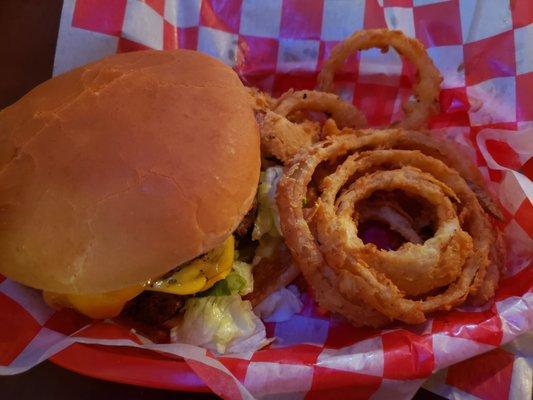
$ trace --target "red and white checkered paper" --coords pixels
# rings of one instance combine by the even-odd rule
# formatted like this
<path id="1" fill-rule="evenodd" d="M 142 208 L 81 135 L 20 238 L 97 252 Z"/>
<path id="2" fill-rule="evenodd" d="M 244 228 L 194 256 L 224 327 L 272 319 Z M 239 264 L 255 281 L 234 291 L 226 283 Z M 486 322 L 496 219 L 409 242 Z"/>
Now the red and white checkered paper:
<path id="1" fill-rule="evenodd" d="M 530 399 L 531 391 L 532 336 L 516 338 L 533 328 L 533 99 L 533 7 L 529 0 L 313 0 L 144 0 L 64 0 L 54 68 L 55 75 L 112 53 L 150 48 L 159 49 L 188 48 L 211 54 L 235 68 L 245 82 L 277 95 L 289 88 L 314 88 L 316 75 L 334 45 L 358 28 L 394 28 L 422 40 L 444 77 L 440 116 L 433 119 L 430 126 L 467 145 L 503 203 L 506 219 L 502 224 L 509 251 L 509 273 L 502 281 L 494 301 L 482 308 L 463 308 L 438 314 L 421 326 L 396 325 L 385 330 L 353 328 L 342 319 L 319 314 L 312 299 L 304 294 L 304 310 L 285 323 L 266 323 L 268 336 L 278 338 L 270 347 L 254 353 L 217 357 L 201 348 L 180 344 L 153 345 L 144 342 L 131 331 L 110 321 L 91 323 L 69 311 L 54 312 L 45 306 L 37 292 L 0 277 L 0 375 L 24 371 L 75 342 L 142 347 L 182 357 L 213 391 L 226 398 L 339 398 L 408 399 L 423 384 L 434 392 L 454 399 Z M 388 124 L 401 114 L 401 102 L 410 95 L 411 68 L 393 50 L 386 54 L 371 50 L 352 57 L 338 77 L 339 92 L 365 112 L 372 125 Z"/>

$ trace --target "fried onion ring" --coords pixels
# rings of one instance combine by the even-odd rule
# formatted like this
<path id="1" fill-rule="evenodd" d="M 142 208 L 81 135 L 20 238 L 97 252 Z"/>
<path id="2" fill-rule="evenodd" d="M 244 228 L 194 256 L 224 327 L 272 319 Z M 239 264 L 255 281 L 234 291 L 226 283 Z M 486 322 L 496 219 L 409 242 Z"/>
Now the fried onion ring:
<path id="1" fill-rule="evenodd" d="M 486 187 L 485 179 L 464 149 L 458 143 L 448 140 L 444 140 L 438 133 L 428 132 L 421 133 L 421 132 L 410 131 L 411 140 L 404 140 L 405 143 L 398 142 L 397 148 L 415 149 L 419 150 L 423 153 L 432 157 L 440 160 L 455 170 L 463 177 L 470 188 L 475 194 L 484 210 L 497 219 L 503 220 L 503 215 L 499 205 L 495 201 L 493 196 Z M 328 125 L 329 132 L 327 136 L 337 136 L 346 134 L 350 134 L 360 136 L 371 134 L 377 131 L 370 129 L 361 129 L 357 130 L 345 129 L 339 130 L 335 125 Z"/>
<path id="2" fill-rule="evenodd" d="M 261 140 L 261 147 L 262 155 L 267 158 L 273 157 L 285 163 L 294 157 L 299 151 L 308 147 L 319 140 L 320 128 L 318 123 L 310 121 L 306 121 L 300 124 L 292 122 L 271 110 L 267 110 L 263 117 L 259 120 Z"/>
<path id="3" fill-rule="evenodd" d="M 301 90 L 299 91 L 289 91 L 282 95 L 273 109 L 273 111 L 282 116 L 287 117 L 293 113 L 301 110 L 321 112 L 327 113 L 339 128 L 350 127 L 350 128 L 365 127 L 367 122 L 365 116 L 352 104 L 342 100 L 336 94 L 306 90 Z"/>
<path id="4" fill-rule="evenodd" d="M 273 97 L 266 93 L 254 87 L 247 87 L 248 93 L 252 97 L 253 101 L 253 106 L 254 110 L 259 111 L 265 112 L 273 107 L 276 101 Z"/>
<path id="5" fill-rule="evenodd" d="M 313 289 L 317 300 L 322 307 L 343 315 L 356 325 L 381 326 L 394 319 L 410 323 L 424 322 L 427 314 L 437 310 L 446 310 L 465 301 L 468 295 L 483 293 L 481 300 L 493 296 L 503 262 L 502 251 L 492 250 L 497 241 L 492 224 L 480 205 L 477 197 L 460 174 L 438 159 L 424 154 L 424 149 L 438 148 L 440 142 L 424 134 L 395 129 L 380 131 L 361 131 L 351 135 L 337 136 L 316 144 L 296 157 L 280 182 L 277 199 L 285 241 L 304 276 Z M 371 245 L 364 245 L 357 236 L 358 202 L 375 191 L 394 188 L 418 194 L 433 205 L 436 214 L 437 228 L 434 236 L 422 244 L 408 243 L 391 252 L 381 251 Z M 317 205 L 306 205 L 302 203 L 316 168 L 329 160 L 341 160 L 336 171 L 322 180 Z M 307 207 L 315 207 L 312 218 L 305 218 Z"/>
<path id="6" fill-rule="evenodd" d="M 414 296 L 425 293 L 450 283 L 457 278 L 466 257 L 471 251 L 471 238 L 462 231 L 452 203 L 447 196 L 455 196 L 452 190 L 442 185 L 430 175 L 411 167 L 406 167 L 393 171 L 377 171 L 359 179 L 352 184 L 349 189 L 340 195 L 335 206 L 336 195 L 348 177 L 371 163 L 382 163 L 403 158 L 404 163 L 412 155 L 410 151 L 387 150 L 377 151 L 368 154 L 364 153 L 359 157 L 346 160 L 333 175 L 326 178 L 324 184 L 327 188 L 323 190 L 320 206 L 317 213 L 317 222 L 320 242 L 325 243 L 327 239 L 322 234 L 339 238 L 350 238 L 350 242 L 335 242 L 334 247 L 350 247 L 350 253 L 355 259 L 363 261 L 392 279 L 398 288 L 407 295 Z M 371 191 L 397 189 L 424 196 L 435 207 L 439 226 L 434 236 L 422 244 L 406 243 L 395 251 L 378 250 L 374 244 L 364 245 L 357 235 L 357 226 L 351 222 L 355 209 L 355 203 L 367 197 Z"/>
<path id="7" fill-rule="evenodd" d="M 323 112 L 329 117 L 324 125 L 328 131 L 332 129 L 331 124 L 337 127 L 346 128 L 354 128 L 366 125 L 366 120 L 363 114 L 351 104 L 342 100 L 335 94 L 305 90 L 297 91 L 289 90 L 276 101 L 256 95 L 255 96 L 257 106 L 256 111 L 262 112 L 258 119 L 260 127 L 262 152 L 266 158 L 273 157 L 285 163 L 301 150 L 306 148 L 323 138 L 322 127 L 319 122 L 308 120 L 300 122 L 294 122 L 290 120 L 291 116 L 299 112 L 308 111 Z"/>
<path id="8" fill-rule="evenodd" d="M 383 51 L 387 51 L 390 46 L 416 66 L 417 71 L 413 87 L 414 101 L 408 101 L 402 105 L 406 117 L 397 124 L 405 129 L 418 129 L 426 126 L 429 116 L 438 114 L 440 108 L 439 103 L 440 85 L 442 81 L 441 75 L 421 43 L 416 39 L 407 37 L 400 31 L 381 29 L 369 29 L 356 32 L 333 48 L 330 56 L 324 65 L 318 77 L 318 89 L 330 93 L 333 89 L 333 81 L 335 73 L 339 70 L 349 55 L 357 51 L 373 48 L 379 48 Z"/>

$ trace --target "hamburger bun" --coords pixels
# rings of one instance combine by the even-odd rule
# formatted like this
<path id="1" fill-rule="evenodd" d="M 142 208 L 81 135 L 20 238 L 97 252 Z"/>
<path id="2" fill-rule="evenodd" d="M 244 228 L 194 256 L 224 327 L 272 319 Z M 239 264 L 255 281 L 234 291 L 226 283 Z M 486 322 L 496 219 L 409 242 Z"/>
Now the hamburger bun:
<path id="1" fill-rule="evenodd" d="M 252 99 L 234 71 L 215 59 L 197 52 L 177 50 L 173 51 L 144 51 L 115 55 L 56 77 L 40 85 L 16 103 L 0 112 L 0 273 L 23 284 L 51 292 L 85 294 L 113 291 L 158 277 L 222 243 L 235 229 L 251 205 L 257 188 L 260 169 L 260 151 L 259 134 L 252 107 Z"/>

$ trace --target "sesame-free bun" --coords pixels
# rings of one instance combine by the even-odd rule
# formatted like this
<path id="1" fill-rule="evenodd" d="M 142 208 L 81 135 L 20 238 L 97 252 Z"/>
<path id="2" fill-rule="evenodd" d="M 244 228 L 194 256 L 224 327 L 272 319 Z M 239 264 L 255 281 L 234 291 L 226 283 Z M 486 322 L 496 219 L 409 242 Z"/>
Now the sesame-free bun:
<path id="1" fill-rule="evenodd" d="M 54 78 L 40 85 L 16 103 L 0 112 L 0 273 L 25 285 L 58 293 L 94 293 L 116 290 L 157 277 L 222 243 L 235 229 L 251 205 L 257 188 L 260 166 L 260 148 L 258 128 L 254 116 L 250 96 L 233 70 L 211 57 L 194 51 L 177 50 L 173 51 L 146 51 L 114 55 Z"/>

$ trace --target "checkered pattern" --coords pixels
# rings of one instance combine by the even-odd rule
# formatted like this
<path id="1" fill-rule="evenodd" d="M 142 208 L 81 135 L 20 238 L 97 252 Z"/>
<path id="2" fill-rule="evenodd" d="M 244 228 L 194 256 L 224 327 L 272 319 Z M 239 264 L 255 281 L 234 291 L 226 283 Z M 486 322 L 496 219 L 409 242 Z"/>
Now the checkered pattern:
<path id="1" fill-rule="evenodd" d="M 207 52 L 234 67 L 245 82 L 278 95 L 289 88 L 314 88 L 317 73 L 333 46 L 356 29 L 386 27 L 399 29 L 422 40 L 444 76 L 440 115 L 431 121 L 432 127 L 469 146 L 483 173 L 490 179 L 505 209 L 506 220 L 502 225 L 509 248 L 509 274 L 502 282 L 494 302 L 480 309 L 464 308 L 436 315 L 424 325 L 412 327 L 397 326 L 384 331 L 354 328 L 341 319 L 320 314 L 310 297 L 304 294 L 302 312 L 286 322 L 266 324 L 267 332 L 278 339 L 268 348 L 252 354 L 218 358 L 200 348 L 182 345 L 144 345 L 125 327 L 109 323 L 90 324 L 80 331 L 89 322 L 69 310 L 52 313 L 33 291 L 0 277 L 0 373 L 17 373 L 75 342 L 145 347 L 183 357 L 196 374 L 215 392 L 227 398 L 265 397 L 270 398 L 410 398 L 425 379 L 427 388 L 447 397 L 493 399 L 530 397 L 532 381 L 520 378 L 532 370 L 524 361 L 525 346 L 502 346 L 533 327 L 533 205 L 533 147 L 533 128 L 519 132 L 502 131 L 533 127 L 531 95 L 533 91 L 533 10 L 528 0 L 355 0 L 351 1 L 333 0 L 165 0 L 65 0 L 53 73 L 57 74 L 111 53 L 150 48 L 159 49 L 186 48 Z M 338 92 L 364 110 L 371 124 L 386 125 L 401 115 L 401 103 L 410 96 L 410 83 L 414 71 L 394 52 L 367 51 L 352 57 L 337 76 Z"/>
<path id="2" fill-rule="evenodd" d="M 532 390 L 531 369 L 531 357 L 533 353 L 533 334 L 529 333 L 522 336 L 510 344 L 497 348 L 454 365 L 433 375 L 423 386 L 427 389 L 447 398 L 464 399 L 530 399 Z M 523 382 L 517 385 L 516 382 Z M 473 386 L 472 382 L 477 382 Z"/>

